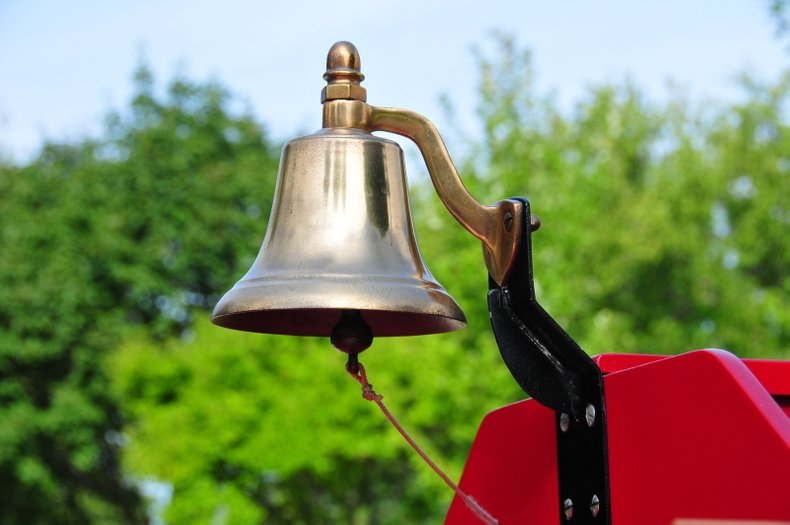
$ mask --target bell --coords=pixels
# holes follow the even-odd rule
[[[274,201],[266,234],[259,253],[250,270],[216,305],[211,319],[216,325],[245,331],[292,335],[329,336],[342,318],[349,320],[360,315],[374,337],[428,334],[452,331],[465,327],[465,316],[457,304],[426,268],[414,237],[401,149],[397,143],[356,128],[328,127],[312,135],[291,140],[283,147]]]

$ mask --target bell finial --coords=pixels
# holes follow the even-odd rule
[[[359,82],[365,78],[361,73],[361,61],[359,53],[357,49],[352,43],[345,41],[338,41],[330,49],[327,56],[327,71],[324,76],[324,80],[330,80],[330,76],[336,72],[353,72],[359,75]]]
[[[327,86],[323,88],[321,102],[341,99],[366,101],[366,90],[360,84],[365,78],[361,71],[361,60],[358,50],[352,43],[345,41],[340,41],[333,44],[327,55],[327,69],[323,76],[327,82]]]

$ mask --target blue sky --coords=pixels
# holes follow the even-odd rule
[[[513,35],[519,45],[532,49],[540,86],[555,90],[563,105],[576,100],[589,84],[630,78],[655,98],[665,95],[669,78],[687,89],[694,98],[737,98],[731,77],[744,69],[771,80],[790,64],[787,42],[777,39],[766,1],[724,0],[717,2],[666,0],[661,2],[508,0],[433,2],[427,0],[347,1],[340,10],[337,2],[242,0],[157,0],[117,1],[0,0],[0,155],[24,162],[45,139],[75,139],[100,132],[103,115],[110,109],[125,107],[131,92],[131,76],[135,66],[145,59],[161,84],[180,71],[196,80],[218,79],[265,124],[274,138],[281,139],[320,127],[319,97],[327,48],[336,40],[351,40],[360,50],[371,104],[404,107],[427,115],[442,129],[447,126],[438,99],[448,93],[457,109],[459,124],[474,134],[477,72],[472,48],[490,49],[493,29]]]

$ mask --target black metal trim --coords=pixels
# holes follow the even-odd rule
[[[516,260],[507,281],[501,286],[489,278],[488,304],[493,331],[503,360],[517,382],[525,392],[542,404],[556,411],[558,462],[560,523],[578,523],[611,524],[606,433],[606,415],[602,373],[597,365],[544,309],[537,303],[533,281],[530,209],[529,201],[521,197],[516,197],[522,204],[522,238]],[[589,404],[595,409],[595,416],[592,425],[588,425],[585,413]],[[573,502],[573,515],[567,520],[563,503],[569,499]],[[600,500],[597,515],[593,515],[590,506],[594,495]],[[563,414],[567,415],[568,425],[561,424]]]

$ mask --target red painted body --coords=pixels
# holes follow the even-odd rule
[[[612,524],[668,525],[686,520],[745,520],[749,522],[790,522],[790,361],[741,360],[724,350],[703,350],[672,357],[613,354],[594,358],[604,373],[608,437]],[[468,458],[460,486],[498,519],[501,525],[559,523],[560,496],[557,484],[555,419],[552,411],[531,399],[490,412],[482,422]],[[457,497],[450,507],[445,523],[449,525],[478,525],[477,519]]]

